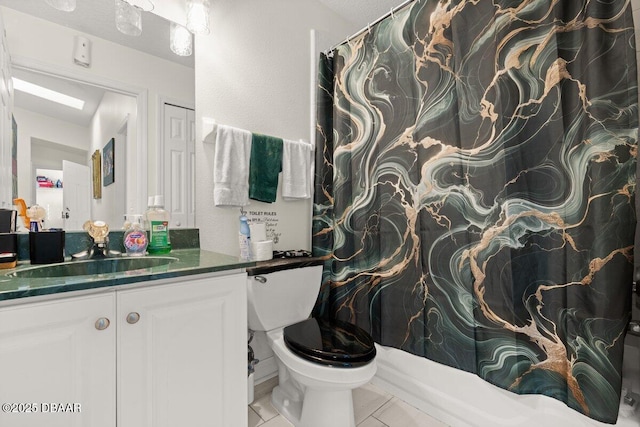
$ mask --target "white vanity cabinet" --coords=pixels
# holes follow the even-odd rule
[[[246,426],[247,367],[246,274],[238,274],[215,278],[191,280],[179,285],[166,285],[118,292],[118,427]]]
[[[237,273],[219,276],[189,276],[167,283],[130,289],[123,288],[102,294],[72,297],[0,308],[0,403],[36,403],[39,410],[43,403],[80,404],[80,413],[0,413],[0,426],[75,426],[108,427],[241,426],[247,424],[246,397],[246,274]]]
[[[116,395],[116,332],[113,322],[116,317],[115,293],[61,299],[0,308],[0,413],[0,426],[95,427],[113,427],[115,423]],[[78,412],[51,412],[51,404],[80,404]],[[111,324],[106,327],[108,318]]]

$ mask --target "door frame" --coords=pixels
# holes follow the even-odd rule
[[[120,184],[116,179],[116,191],[123,193],[116,196],[117,203],[121,204],[123,215],[131,213],[126,210],[131,198],[132,205],[136,203],[136,198],[131,196],[131,190],[125,185],[123,185],[124,182],[128,183],[130,181],[127,168],[128,164],[128,160],[127,152],[130,141],[129,123],[130,119],[130,115],[128,112],[119,125],[115,136],[116,140],[115,162],[118,169],[114,171],[117,177],[118,170],[121,172]],[[143,211],[134,211],[137,212],[145,212]]]

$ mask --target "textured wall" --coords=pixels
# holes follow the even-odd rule
[[[336,14],[314,0],[289,1],[283,0],[268,1],[250,0],[239,2],[216,2],[212,10],[210,35],[196,37],[196,176],[196,224],[201,231],[201,248],[231,254],[238,254],[238,208],[216,208],[213,203],[213,144],[202,144],[202,117],[214,118],[216,122],[282,138],[309,140],[312,130],[310,126],[310,97],[311,87],[310,30],[314,29],[326,34],[327,47],[354,31],[353,25],[339,18]],[[283,233],[277,246],[282,249],[310,248],[310,231],[311,201],[283,202],[279,200],[272,204],[254,202],[245,209],[256,211],[276,211],[279,221],[279,226]]]

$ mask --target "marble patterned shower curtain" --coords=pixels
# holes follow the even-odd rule
[[[313,232],[314,254],[327,256],[323,287],[314,314],[351,321],[370,331],[377,342],[479,375],[485,380],[516,393],[548,395],[597,420],[615,423],[619,406],[623,341],[630,309],[635,220],[634,201],[638,119],[636,63],[631,5],[624,0],[417,0],[321,59],[318,110],[316,178]]]

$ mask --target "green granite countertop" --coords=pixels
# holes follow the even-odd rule
[[[173,251],[161,257],[177,258],[178,259],[166,265],[156,267],[113,273],[76,276],[38,278],[11,277],[11,273],[21,270],[36,267],[27,261],[20,262],[16,268],[0,270],[0,301],[10,300],[28,297],[57,294],[67,292],[109,287],[155,280],[244,268],[256,265],[251,261],[241,261],[236,257],[198,249],[182,249]]]

